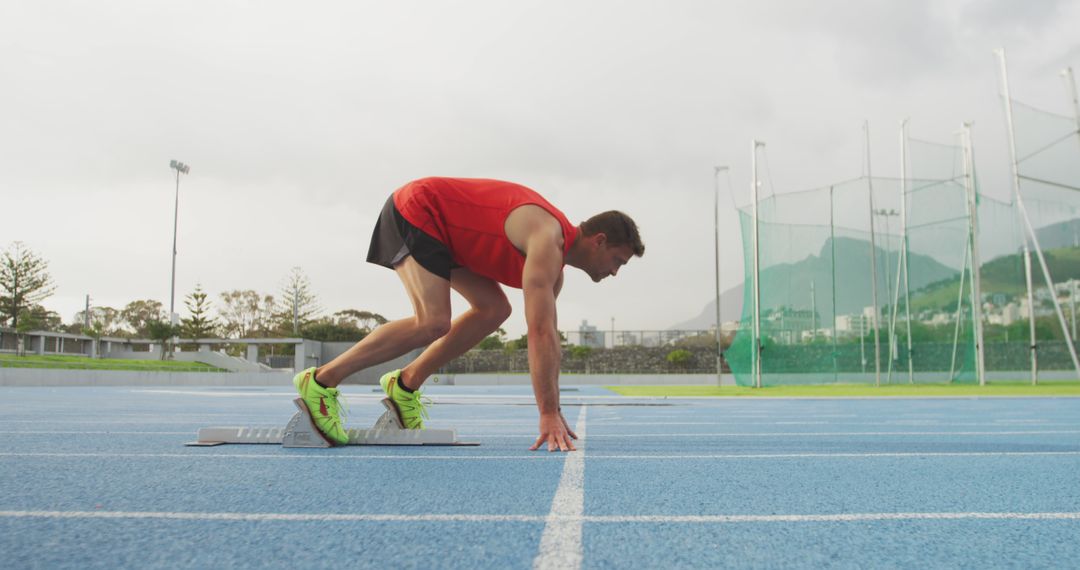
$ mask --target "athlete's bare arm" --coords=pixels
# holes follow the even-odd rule
[[[531,449],[536,450],[546,441],[550,452],[556,449],[562,451],[575,450],[571,440],[577,437],[569,429],[559,407],[558,377],[561,359],[561,349],[557,326],[556,296],[562,284],[563,250],[563,237],[560,225],[551,215],[539,208],[525,206],[514,211],[508,219],[506,225],[507,236],[526,256],[522,284],[525,303],[530,371],[535,395],[540,414],[540,434]]]

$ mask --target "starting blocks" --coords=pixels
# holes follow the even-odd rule
[[[334,446],[316,427],[303,400],[297,397],[293,402],[298,410],[284,427],[206,427],[198,430],[197,441],[185,443],[188,446],[214,446],[226,444],[277,444],[289,448],[326,448]],[[348,445],[380,445],[389,446],[412,445],[462,446],[478,446],[480,442],[462,442],[457,439],[456,429],[404,429],[391,401],[383,398],[382,402],[386,410],[370,429],[346,429],[349,438]]]

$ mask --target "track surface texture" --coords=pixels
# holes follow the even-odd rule
[[[0,388],[0,547],[6,568],[484,568],[1069,567],[1080,562],[1080,398],[817,399],[627,398],[598,387],[563,388],[564,415],[581,437],[575,453],[529,452],[537,432],[536,410],[528,387],[481,388],[434,386],[426,392],[432,399],[430,427],[455,427],[462,439],[482,442],[479,447],[351,447],[327,449],[285,449],[267,444],[185,448],[199,427],[214,425],[284,425],[293,412],[289,388]],[[369,426],[383,410],[371,386],[346,386],[350,426]]]

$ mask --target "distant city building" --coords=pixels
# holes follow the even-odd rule
[[[579,328],[579,345],[595,348],[601,348],[605,347],[605,332],[597,329],[597,327],[588,324],[587,320],[583,320]]]
[[[860,336],[865,334],[870,328],[869,319],[863,315],[855,314],[857,315],[839,315],[836,317],[835,330],[838,337],[849,336]]]
[[[803,310],[783,308],[769,314],[766,318],[770,335],[780,343],[791,344],[802,342],[804,331],[813,331],[817,320],[812,310]]]

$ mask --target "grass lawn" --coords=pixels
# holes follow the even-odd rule
[[[625,396],[654,397],[707,397],[711,396],[728,397],[818,397],[822,398],[843,397],[926,397],[959,396],[963,397],[986,396],[1080,396],[1080,382],[1070,381],[1045,382],[1035,386],[1021,381],[1012,382],[1001,381],[989,383],[985,386],[956,384],[940,384],[918,385],[898,384],[879,386],[856,384],[786,386],[765,387],[758,389],[749,387],[683,386],[609,386],[605,388]]]
[[[18,356],[11,354],[0,354],[0,368],[45,368],[109,370],[165,371],[226,372],[226,370],[202,363],[153,360],[97,359],[81,356],[37,355]]]

